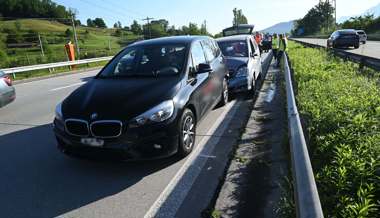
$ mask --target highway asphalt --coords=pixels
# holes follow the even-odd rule
[[[171,158],[155,161],[130,163],[110,162],[103,162],[70,158],[57,151],[51,123],[53,119],[55,106],[78,87],[91,79],[98,71],[91,71],[82,73],[53,78],[15,85],[17,97],[14,103],[0,109],[0,147],[1,151],[0,166],[0,217],[106,217],[169,217],[177,214],[186,214],[190,217],[198,216],[212,198],[220,177],[225,169],[229,153],[240,134],[240,129],[249,113],[249,106],[253,100],[235,99],[224,107],[215,109],[199,124],[197,131],[197,140],[195,150],[186,159]],[[202,195],[201,199],[196,198],[197,194]],[[194,193],[193,184],[197,187]]]
[[[380,58],[380,41],[367,41],[367,43],[365,44],[361,44],[359,48],[357,49],[352,48],[342,49],[348,52],[354,53],[356,54],[363,55],[375,58]],[[327,39],[304,38],[303,38],[295,38],[293,39],[298,40],[314,44],[319,45],[326,47],[327,43]]]

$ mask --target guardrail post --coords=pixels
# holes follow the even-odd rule
[[[288,116],[289,136],[293,179],[294,191],[294,195],[296,207],[296,213],[298,218],[323,218],[323,213],[314,177],[306,143],[304,136],[302,127],[296,104],[290,71],[286,53],[283,54],[283,62],[286,85],[287,105]]]

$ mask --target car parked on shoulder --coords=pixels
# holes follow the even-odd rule
[[[228,86],[231,92],[237,92],[248,91],[254,94],[256,82],[260,76],[262,71],[261,61],[259,48],[255,41],[251,36],[247,35],[238,35],[216,39],[223,54],[226,58],[230,77]]]
[[[359,38],[360,43],[366,44],[367,39],[367,35],[364,30],[356,30],[357,34],[358,32]]]
[[[345,29],[341,30],[338,30],[331,34],[331,35],[327,41],[327,47],[331,48],[350,47],[359,48],[360,44],[360,39],[359,35],[355,30],[351,29]]]
[[[12,84],[12,80],[10,76],[1,71],[0,72],[0,108],[14,101],[16,97],[16,94],[15,89]]]
[[[197,125],[202,118],[218,104],[225,105],[228,101],[228,88],[227,84],[228,70],[225,59],[214,39],[204,36],[176,36],[137,42],[127,47],[118,54],[90,81],[76,90],[61,103],[56,108],[54,123],[54,129],[59,149],[68,155],[86,155],[112,153],[124,159],[136,160],[166,157],[177,153],[181,156],[185,156],[191,152],[195,143]]]

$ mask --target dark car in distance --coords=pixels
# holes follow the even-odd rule
[[[214,39],[204,36],[176,36],[137,42],[127,47],[118,54],[90,81],[76,90],[56,107],[56,116],[54,120],[54,129],[59,149],[69,155],[87,155],[111,153],[130,160],[152,159],[170,156],[176,153],[184,157],[192,151],[195,141],[197,123],[211,110],[218,104],[223,105],[228,102],[228,88],[227,84],[228,72],[223,55]]]
[[[358,34],[355,30],[348,29],[344,29],[342,30],[338,30],[333,33],[327,41],[327,46],[328,48],[332,47],[333,48],[346,47],[350,47],[359,48],[360,44],[359,39],[360,41],[360,38]]]
[[[217,39],[218,44],[223,54],[227,60],[227,65],[229,69],[229,81],[228,86],[231,92],[244,92],[248,91],[253,94],[255,92],[255,88],[256,82],[261,75],[262,69],[261,61],[260,52],[259,48],[255,40],[249,35],[236,35],[234,36],[224,37]]]

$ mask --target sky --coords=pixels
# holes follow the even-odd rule
[[[85,0],[54,0],[55,3],[61,4],[69,8],[75,8],[78,12],[78,17],[84,24],[88,18],[102,17],[105,21],[108,27],[112,27],[115,22],[120,21],[123,26],[130,25],[135,20],[143,24],[142,19],[148,16],[157,19],[167,19],[171,25],[178,27],[186,25],[190,22],[196,23],[200,26],[206,19],[208,31],[214,34],[221,32],[221,30],[232,25],[232,9],[236,7],[243,10],[243,14],[247,17],[250,24],[254,24],[256,30],[261,30],[277,23],[302,18],[307,12],[310,9],[320,1],[318,0],[185,0]],[[354,15],[359,14],[372,7],[380,3],[380,0],[337,0],[337,17]]]

